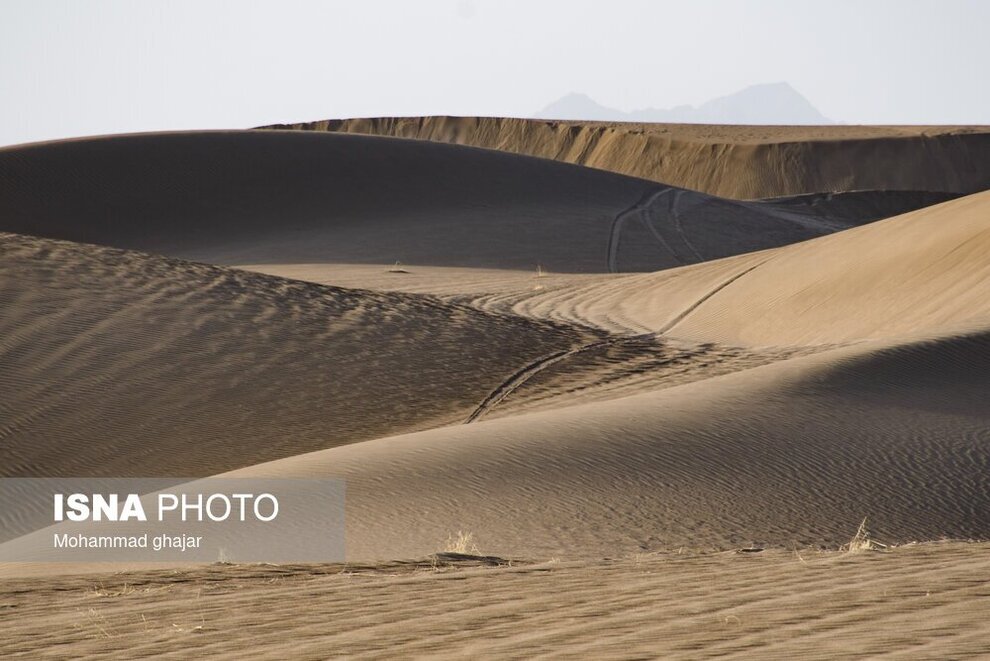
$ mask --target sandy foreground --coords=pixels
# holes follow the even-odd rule
[[[554,559],[534,562],[437,558],[418,561],[332,566],[218,566],[200,569],[5,581],[0,588],[0,609],[5,623],[0,652],[11,658],[60,658],[89,655],[123,658],[165,655],[211,655],[234,658],[419,657],[442,658],[532,658],[548,654],[570,658],[729,658],[862,657],[899,659],[976,657],[986,653],[986,614],[990,606],[986,576],[990,554],[986,544],[942,543],[901,547],[889,553],[750,552],[642,554],[588,563]]]
[[[987,653],[987,544],[990,534],[990,193],[981,193],[986,131],[979,127],[830,127],[812,135],[790,128],[640,127],[427,118],[314,125],[312,131],[244,131],[133,135],[37,144],[0,150],[0,476],[171,476],[338,477],[347,482],[347,565],[224,565],[148,569],[41,565],[0,567],[1,652],[11,655],[187,655],[193,646],[214,655],[318,658],[330,655],[530,657],[549,652],[571,657],[888,655],[892,658],[952,658]],[[848,178],[765,179],[757,196],[744,180],[719,198],[700,179],[685,188],[616,174],[587,159],[540,153],[568,163],[513,154],[522,148],[472,137],[562,130],[628,139],[730,140],[742,150],[783,143],[816,160],[828,149]],[[945,167],[877,168],[925,140]],[[880,547],[844,552],[863,520]],[[726,174],[763,170],[734,156],[716,165]],[[337,131],[400,134],[412,139],[342,134]]]

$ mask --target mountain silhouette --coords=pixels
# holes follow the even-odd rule
[[[836,123],[820,113],[809,101],[786,82],[754,85],[729,95],[716,98],[698,106],[682,105],[667,109],[650,108],[628,112],[603,106],[585,94],[571,93],[552,103],[536,114],[536,118],[549,119],[679,123],[818,125]]]

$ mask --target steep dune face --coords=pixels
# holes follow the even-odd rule
[[[990,264],[985,257],[990,251],[990,194],[986,192],[798,244],[652,274],[640,275],[493,303],[480,299],[479,306],[511,310],[529,316],[562,319],[630,333],[661,333],[690,340],[748,346],[784,346],[829,344],[937,333],[984,323],[990,316]]]
[[[928,191],[968,194],[990,188],[990,128],[985,127],[745,126],[720,126],[673,124],[634,124],[440,116],[430,117],[350,119],[275,125],[263,128],[383,135],[476,146],[580,164],[730,198],[750,199],[823,192],[859,190]]]
[[[808,242],[749,257],[755,268],[705,300],[699,307],[670,329],[670,333],[749,344],[802,344],[840,342],[938,332],[985,322],[990,316],[990,221],[990,191]]]
[[[0,241],[0,470],[3,476],[199,476],[280,457],[411,430],[462,422],[481,400],[518,365],[594,338],[580,331],[488,314],[424,297],[330,288],[114,249],[3,234]]]
[[[879,539],[894,543],[945,537],[990,537],[987,421],[990,417],[990,331],[966,336],[951,336],[903,346],[864,346],[836,350],[653,393],[346,446],[239,471],[235,475],[342,476],[348,481],[348,550],[352,558],[413,557],[431,552],[450,532],[469,529],[485,552],[521,557],[610,556],[618,552],[670,548],[736,548],[754,543],[800,547],[811,545],[839,546],[866,516]]]
[[[417,141],[319,133],[246,131],[139,135],[67,141],[0,150],[0,230],[140,250],[225,265],[247,265],[271,273],[285,273],[284,265],[386,264],[535,271],[538,265],[553,272],[584,273],[652,271],[793,243],[857,224],[862,220],[846,207],[832,214],[827,205],[764,204],[742,203],[582,167],[499,152]],[[325,280],[314,266],[307,277]]]

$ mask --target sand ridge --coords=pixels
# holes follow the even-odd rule
[[[885,205],[883,193],[867,194],[863,201],[743,203],[583,167],[495,151],[410,140],[326,133],[249,131],[150,134],[73,140],[0,149],[0,230],[143,251],[216,264],[279,269],[307,263],[309,277],[326,280],[316,266],[407,264],[412,266],[563,273],[649,272],[784,245],[835,232],[888,213],[932,202],[931,196],[913,195]]]
[[[801,243],[650,274],[634,275],[509,296],[475,297],[477,307],[561,320],[632,334],[657,333],[696,342],[714,342],[731,346],[776,347],[838,344],[984,326],[990,317],[986,293],[990,287],[990,272],[985,256],[990,248],[990,193],[980,193]]]
[[[4,413],[0,427],[0,471],[7,476],[202,476],[268,459],[418,428],[454,423],[467,416],[481,398],[521,362],[593,339],[588,331],[482,312],[426,296],[339,289],[97,246],[4,234],[0,236],[0,300],[3,306],[0,387]]]
[[[749,199],[834,191],[889,190],[971,193],[990,188],[986,165],[990,159],[990,129],[985,126],[719,126],[695,124],[651,124],[555,121],[530,119],[437,116],[360,118],[273,125],[265,129],[352,133],[391,136],[469,145],[538,156],[626,174],[728,198]]]

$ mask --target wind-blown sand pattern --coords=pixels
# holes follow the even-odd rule
[[[607,556],[619,548],[649,551],[680,547],[729,549],[752,544],[838,547],[865,515],[881,539],[898,543],[921,539],[984,537],[988,505],[985,409],[988,391],[984,368],[968,361],[990,349],[986,334],[882,349],[859,347],[822,353],[653,392],[350,445],[242,470],[234,475],[283,477],[344,476],[348,484],[348,552],[355,558],[422,557],[452,530],[472,530],[485,550],[498,556],[525,549],[524,556]],[[906,382],[900,376],[924,370],[925,378]]]
[[[442,303],[429,297],[332,288],[113,249],[6,234],[0,236],[0,303],[3,307],[0,388],[4,416],[0,431],[0,470],[5,476],[158,475],[198,476],[344,443],[457,422],[514,366],[545,353],[589,341],[591,333]]]
[[[0,566],[4,654],[138,656],[199,651],[228,657],[445,656],[533,657],[545,652],[592,658],[889,654],[891,658],[958,657],[986,653],[986,543],[990,536],[990,222],[986,130],[978,127],[641,127],[493,119],[422,118],[315,123],[310,130],[135,134],[0,149],[0,471],[4,476],[197,476],[339,477],[347,483],[347,565],[182,567]],[[889,553],[841,551],[863,520]],[[458,532],[470,532],[475,547],[437,555]]]
[[[799,244],[657,273],[629,276],[565,288],[478,300],[480,306],[640,334],[660,332],[677,337],[747,346],[800,346],[880,339],[973,326],[983,329],[990,321],[990,265],[986,258],[990,245],[990,193],[981,193]]]
[[[899,659],[976,657],[985,654],[990,550],[986,544],[945,543],[902,547],[889,554],[846,554],[803,552],[641,554],[613,561],[516,563],[491,566],[470,559],[312,567],[214,567],[197,570],[149,571],[112,576],[5,581],[0,591],[5,627],[0,654],[38,657],[38,647],[50,645],[50,657],[100,654],[119,659],[169,654],[279,659],[328,657],[531,658],[551,651],[560,656],[607,659],[664,657],[673,659],[722,658],[875,657]]]

